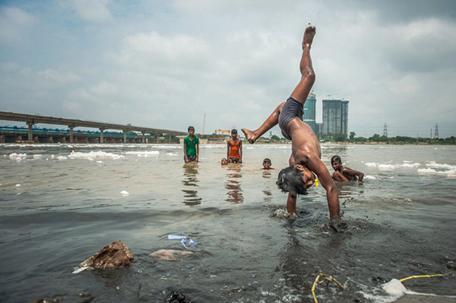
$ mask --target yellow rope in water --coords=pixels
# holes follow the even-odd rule
[[[440,277],[446,276],[446,274],[426,274],[422,275],[414,275],[403,278],[398,281],[403,282],[413,279],[425,278]]]
[[[334,282],[338,288],[339,287],[340,289],[344,289],[344,286],[339,282],[332,276],[324,274],[325,273],[321,273],[319,274],[318,274],[313,283],[311,289],[312,296],[314,301],[314,303],[318,303],[318,300],[316,294],[316,289],[317,285],[326,281],[328,283],[330,282]],[[320,279],[321,278],[324,280],[320,281]]]

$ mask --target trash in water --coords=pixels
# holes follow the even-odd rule
[[[186,235],[172,234],[170,234],[167,236],[168,240],[180,240],[180,242],[185,249],[187,249],[196,248],[197,244],[197,242]]]
[[[179,242],[182,244],[184,248],[188,249],[192,248],[196,248],[197,244],[197,242],[196,241],[191,239],[192,238],[186,238],[184,239],[183,239]]]
[[[168,240],[180,240],[188,238],[186,235],[168,234],[170,235],[167,236]]]
[[[110,244],[104,247],[98,252],[93,256],[92,256],[80,263],[79,267],[72,272],[76,274],[88,269],[106,269],[117,268],[130,265],[133,260],[133,254],[125,244],[121,241],[115,241]]]
[[[172,249],[161,249],[151,253],[150,256],[151,256],[160,260],[167,261],[176,261],[179,257],[183,257],[187,256],[192,255],[195,253],[191,251]]]
[[[397,298],[401,297],[402,296],[406,293],[407,289],[405,287],[400,281],[396,279],[392,279],[392,280],[382,285],[383,290],[388,294]]]

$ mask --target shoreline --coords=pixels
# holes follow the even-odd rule
[[[169,143],[165,142],[161,143],[70,143],[66,142],[66,143],[61,142],[51,143],[22,142],[21,142],[12,142],[8,143],[0,143],[0,145],[12,145],[28,145],[32,146],[49,145],[108,145],[172,145],[180,145],[180,143]],[[402,146],[406,145],[417,146],[456,146],[456,144],[446,143],[413,143],[397,143],[375,142],[346,142],[324,141],[320,141],[320,144],[327,144],[350,145],[398,145]],[[253,145],[291,145],[291,141],[287,142],[257,142]],[[202,142],[201,145],[226,145],[226,142]],[[245,141],[241,141],[246,145],[252,145]]]

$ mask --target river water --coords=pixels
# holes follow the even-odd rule
[[[345,233],[335,234],[326,227],[328,214],[324,188],[314,188],[298,199],[299,218],[293,222],[270,215],[276,210],[285,206],[286,195],[275,186],[278,169],[287,165],[290,145],[244,145],[244,165],[221,167],[219,161],[226,153],[224,145],[202,145],[200,165],[184,167],[181,146],[175,145],[0,145],[0,247],[2,254],[0,261],[0,302],[31,302],[40,298],[59,298],[65,302],[84,302],[88,296],[94,302],[164,302],[171,291],[179,291],[195,302],[311,302],[310,288],[319,271],[332,275],[346,287],[341,291],[332,286],[320,285],[316,291],[321,302],[387,302],[392,299],[380,289],[381,284],[392,279],[416,274],[449,273],[445,278],[423,279],[406,282],[406,286],[415,291],[445,295],[456,295],[454,262],[456,258],[456,146],[434,146],[346,145],[322,144],[323,161],[329,166],[330,156],[339,154],[347,166],[363,171],[367,175],[364,184],[339,185],[341,206],[348,229]],[[133,266],[119,270],[72,272],[80,262],[114,240],[123,240],[135,254]],[[179,241],[168,240],[166,235],[172,233],[187,234],[198,243],[195,255],[172,262],[159,261],[148,255],[155,250],[166,248],[182,248]],[[261,171],[261,165],[264,157],[271,158],[275,171]]]

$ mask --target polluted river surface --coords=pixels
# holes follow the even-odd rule
[[[326,227],[328,215],[325,191],[321,186],[298,198],[299,217],[294,221],[271,216],[278,209],[285,206],[286,195],[275,186],[278,170],[288,164],[290,145],[245,145],[243,166],[220,167],[220,159],[226,155],[225,145],[201,145],[201,162],[196,166],[183,166],[181,145],[56,145],[0,145],[0,247],[2,254],[0,265],[0,302],[32,302],[41,298],[53,298],[62,302],[165,302],[173,291],[180,292],[193,302],[313,302],[311,291],[312,282],[320,272],[332,275],[345,286],[344,290],[322,284],[316,290],[320,302],[390,302],[395,300],[381,289],[381,285],[389,280],[417,274],[446,273],[444,278],[412,280],[404,283],[408,289],[418,292],[450,296],[456,295],[455,261],[456,257],[456,150],[455,146],[322,145],[322,158],[328,166],[330,157],[338,153],[347,166],[366,173],[364,185],[353,183],[339,186],[341,207],[348,227],[344,233],[336,234]],[[131,266],[116,270],[72,272],[85,259],[114,240],[123,240],[135,255]],[[187,235],[197,242],[194,254],[180,258],[176,261],[162,261],[150,256],[152,252],[162,249],[184,249],[179,241],[167,239],[168,234]],[[261,166],[264,157],[269,157],[275,170],[263,171]]]

